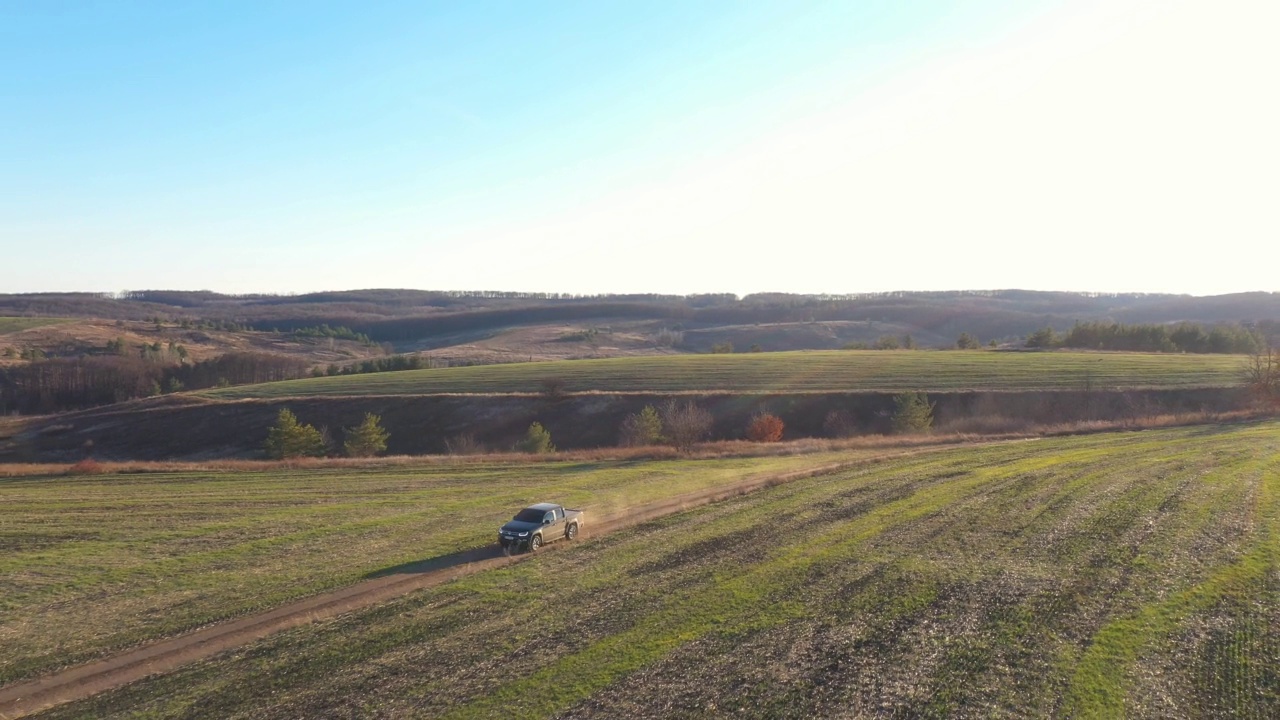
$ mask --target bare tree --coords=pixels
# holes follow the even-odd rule
[[[567,389],[567,382],[562,378],[554,376],[550,376],[540,380],[540,389],[543,396],[550,399],[560,399],[565,397]]]
[[[470,433],[463,433],[446,439],[445,442],[446,452],[451,455],[469,455],[482,454],[486,451],[481,443],[477,441],[474,435]]]
[[[844,438],[851,437],[857,434],[857,424],[852,416],[846,411],[833,409],[827,413],[823,425],[823,430],[831,438]]]
[[[706,438],[710,433],[713,422],[712,414],[691,401],[679,402],[673,399],[664,403],[660,411],[664,437],[676,448],[683,451],[689,450],[698,442]]]
[[[1261,403],[1275,403],[1280,402],[1280,351],[1270,347],[1266,347],[1247,356],[1244,368],[1245,381],[1253,398]]]

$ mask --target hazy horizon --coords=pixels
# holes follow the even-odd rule
[[[394,287],[326,288],[304,291],[249,290],[242,292],[229,292],[211,288],[140,287],[117,290],[43,290],[16,292],[0,292],[6,295],[38,295],[93,294],[125,299],[129,293],[160,292],[174,292],[209,293],[233,297],[289,297],[333,293],[391,292],[457,293],[462,294],[501,293],[571,297],[646,295],[684,297],[708,295],[733,295],[739,299],[755,295],[783,294],[838,297],[845,296],[908,294],[988,294],[1030,292],[1092,296],[1160,296],[1204,298],[1256,294],[1275,295],[1277,291],[1246,290],[1224,293],[1205,294],[1170,292],[1102,291],[1059,289],[1003,288],[938,288],[918,290],[895,289],[879,291],[837,293],[817,292],[795,292],[772,290],[753,290],[749,291],[715,290],[667,293],[654,291],[579,293],[566,291],[520,288],[425,288]]]
[[[164,4],[18,3],[0,10],[0,292],[107,292],[146,288],[292,294],[348,288],[490,289],[581,294],[763,292],[830,294],[981,288],[1206,295],[1280,290],[1273,268],[1280,217],[1272,208],[1280,190],[1280,97],[1271,74],[1280,66],[1280,6],[1263,1],[981,0],[960,4],[935,0],[885,4],[719,0],[694,4],[497,3],[458,6],[397,1],[364,8],[333,3],[231,4],[192,8]]]

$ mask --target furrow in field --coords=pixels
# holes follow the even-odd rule
[[[162,673],[288,628],[362,608],[465,575],[522,560],[528,556],[508,556],[490,546],[423,562],[404,572],[377,577],[340,590],[312,597],[266,612],[136,648],[101,661],[73,667],[45,677],[0,688],[0,718],[7,720],[50,706],[98,693],[158,673]],[[589,535],[601,535],[682,510],[810,476],[836,471],[849,463],[826,464],[791,472],[746,478],[734,484],[679,495],[602,518],[590,527]]]
[[[256,717],[352,716],[373,717],[612,717],[729,716],[787,718],[859,716],[960,717],[1080,716],[1096,710],[1138,717],[1217,715],[1268,717],[1276,707],[1276,561],[1280,425],[1259,425],[1098,435],[932,453],[834,472],[653,521],[524,563],[501,567],[326,622],[293,629],[225,655],[49,712],[48,717],[179,716]]]

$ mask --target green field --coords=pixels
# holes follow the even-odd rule
[[[1280,703],[1280,423],[1068,437],[926,453],[796,482],[696,510],[402,598],[375,609],[288,631],[232,653],[49,712],[47,717],[561,717],[586,718],[647,717],[1276,717]],[[309,495],[322,480],[301,479],[292,496]]]
[[[991,389],[1002,390],[1208,387],[1240,385],[1243,360],[1238,356],[1117,353],[1056,353],[880,351],[818,351],[798,352],[660,356],[507,364],[319,378],[210,390],[201,394],[222,399],[331,395],[371,395],[538,392],[544,379],[555,378],[565,381],[567,391],[650,391],[809,392]]]
[[[682,493],[731,484],[747,476],[792,470],[861,456],[859,452],[797,456],[633,462],[431,465],[398,465],[365,469],[318,469],[208,474],[160,474],[0,479],[0,685],[64,664],[84,661],[105,652],[357,581],[371,572],[493,542],[496,528],[527,503],[553,499],[598,515]]]
[[[62,318],[33,317],[0,317],[0,335],[5,335],[33,328],[70,322],[72,319]]]

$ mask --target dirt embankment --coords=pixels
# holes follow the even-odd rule
[[[446,452],[448,440],[467,433],[488,450],[509,450],[534,421],[544,424],[561,450],[615,446],[622,419],[648,405],[659,405],[672,395],[642,394],[572,394],[554,398],[535,395],[450,395],[310,398],[219,402],[178,395],[55,416],[0,422],[0,462],[73,462],[89,457],[104,460],[198,460],[257,457],[280,408],[290,408],[302,422],[328,429],[334,441],[342,443],[342,428],[355,426],[368,411],[379,415],[390,433],[389,454],[436,454]],[[1180,390],[981,392],[931,393],[937,427],[967,432],[1006,432],[1029,426],[1104,420],[1139,420],[1160,415],[1235,411],[1246,404],[1243,392],[1232,389]],[[782,417],[788,439],[888,432],[893,406],[893,393],[860,392],[807,394],[692,394],[679,396],[709,410],[715,418],[712,439],[741,439],[752,414],[764,410]]]

